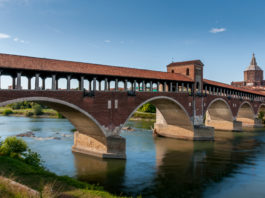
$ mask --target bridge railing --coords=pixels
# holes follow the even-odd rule
[[[208,85],[204,85],[203,93],[204,93],[207,95],[213,95],[217,96],[226,97],[229,99],[247,100],[252,101],[261,102],[265,102],[265,97],[260,95],[255,94],[241,91],[237,90],[229,89],[228,88],[212,86]]]
[[[107,77],[95,77],[77,76],[67,75],[65,76],[53,74],[51,75],[46,75],[39,73],[32,75],[28,75],[21,72],[16,73],[8,76],[10,85],[6,88],[12,90],[34,90],[38,91],[43,90],[54,90],[52,91],[65,90],[69,91],[72,90],[77,90],[81,91],[85,90],[90,91],[119,91],[150,92],[172,92],[193,93],[193,82],[170,81],[166,80],[148,79],[130,79]],[[0,81],[1,83],[1,72],[0,70]],[[0,89],[4,89],[2,88],[0,83]],[[24,87],[21,87],[23,83]]]
[[[235,89],[231,89],[224,87],[213,86],[209,84],[204,84],[202,92],[198,89],[194,90],[194,82],[171,81],[167,80],[147,79],[136,79],[116,78],[112,76],[89,76],[61,74],[49,74],[38,72],[40,73],[29,74],[26,72],[16,72],[10,73],[3,70],[0,73],[0,90],[1,88],[1,78],[2,74],[5,75],[10,74],[9,77],[11,84],[8,89],[20,90],[24,89],[29,90],[34,90],[38,91],[51,90],[56,91],[65,90],[69,91],[74,90],[84,91],[85,90],[90,92],[101,91],[122,91],[129,92],[127,91],[138,92],[166,92],[183,93],[187,93],[191,96],[196,96],[203,97],[209,95],[213,95],[225,97],[229,99],[249,100],[250,101],[264,102],[265,100],[264,96],[256,94],[241,91]],[[23,89],[22,84],[27,85]],[[72,85],[76,83],[76,87]],[[76,81],[75,83],[72,81]]]

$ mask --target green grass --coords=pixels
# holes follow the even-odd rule
[[[34,114],[34,110],[30,108],[31,109],[22,109],[14,110],[8,107],[0,107],[0,114],[4,114],[4,112],[8,110],[12,110],[13,113],[12,114],[16,116],[26,116],[27,113],[30,112],[33,114]],[[57,118],[58,116],[58,115],[57,111],[56,111],[52,109],[43,109],[42,112],[43,110],[43,115],[39,116],[31,116],[34,117],[46,117]]]
[[[25,194],[27,193],[20,192],[17,190],[12,189],[11,190],[10,185],[2,183],[1,185],[0,183],[0,197],[3,198],[27,198],[29,197]]]
[[[136,111],[132,117],[133,118],[148,119],[155,119],[156,117],[156,113],[146,113],[137,111],[137,113]]]
[[[34,167],[27,164],[22,161],[5,156],[0,156],[0,174],[5,177],[10,178],[8,177],[14,178],[18,182],[38,191],[42,192],[45,186],[49,184],[53,184],[53,189],[60,189],[61,192],[66,192],[70,195],[71,194],[76,197],[77,193],[83,193],[82,197],[103,197],[110,198],[117,197],[109,193],[104,191],[102,187],[94,185],[79,181],[73,178],[66,176],[58,176],[55,174],[43,169],[39,167]],[[7,191],[3,188],[2,193],[13,193],[11,192],[4,192]]]

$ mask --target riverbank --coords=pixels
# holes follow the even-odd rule
[[[11,108],[7,107],[0,107],[0,115],[5,116],[27,117],[44,118],[62,118],[62,116],[56,111],[52,109],[42,109],[42,114],[38,115],[34,115],[34,110],[31,108],[25,109],[21,109],[15,110]],[[137,111],[133,115],[130,119],[131,120],[142,120],[151,121],[155,121],[156,117],[156,114],[154,113],[149,113]]]
[[[7,107],[0,107],[0,115],[5,116],[25,117],[45,118],[62,118],[62,116],[56,111],[52,109],[42,109],[42,113],[39,115],[34,115],[34,110],[32,108],[24,109],[19,109],[15,110],[11,108]]]
[[[103,187],[97,186],[82,182],[70,177],[66,176],[58,176],[55,174],[43,169],[44,168],[32,166],[21,161],[16,159],[5,156],[0,156],[0,173],[3,177],[11,179],[30,188],[39,192],[42,197],[95,197],[99,198],[101,197],[108,198],[112,198],[117,197],[103,190]],[[16,197],[17,192],[12,191],[11,188],[6,185],[6,183],[0,181],[0,197]]]

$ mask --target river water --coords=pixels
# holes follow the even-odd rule
[[[66,175],[77,178],[80,180],[101,185],[107,190],[118,195],[128,195],[132,196],[141,195],[144,197],[202,197],[211,198],[258,197],[265,198],[265,130],[236,133],[232,132],[222,132],[218,131],[215,133],[216,141],[212,142],[195,142],[153,137],[151,131],[149,130],[151,123],[136,121],[127,123],[135,128],[134,132],[123,131],[121,135],[126,138],[127,144],[127,160],[104,160],[72,153],[70,148],[73,144],[73,133],[70,131],[74,128],[66,119],[40,119],[17,117],[0,117],[0,135],[2,140],[6,137],[32,131],[36,137],[25,137],[23,138],[29,145],[32,150],[38,152],[44,161],[44,166],[49,170],[59,175]]]

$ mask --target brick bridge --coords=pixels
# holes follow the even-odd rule
[[[157,135],[174,138],[196,140],[214,140],[214,129],[233,131],[241,131],[243,127],[263,127],[258,117],[260,111],[265,111],[264,94],[258,92],[229,85],[209,80],[203,78],[203,63],[198,60],[172,63],[167,66],[167,72],[163,72],[129,68],[47,59],[12,55],[0,54],[0,76],[8,76],[12,79],[9,89],[0,89],[0,106],[22,101],[33,101],[50,107],[56,110],[66,117],[77,129],[74,138],[73,151],[96,156],[110,158],[125,158],[125,139],[119,135],[122,127],[138,108],[149,101],[157,107],[156,123],[154,125],[154,131]],[[78,88],[73,89],[73,79],[79,84]],[[22,80],[27,80],[28,87],[22,87]]]

